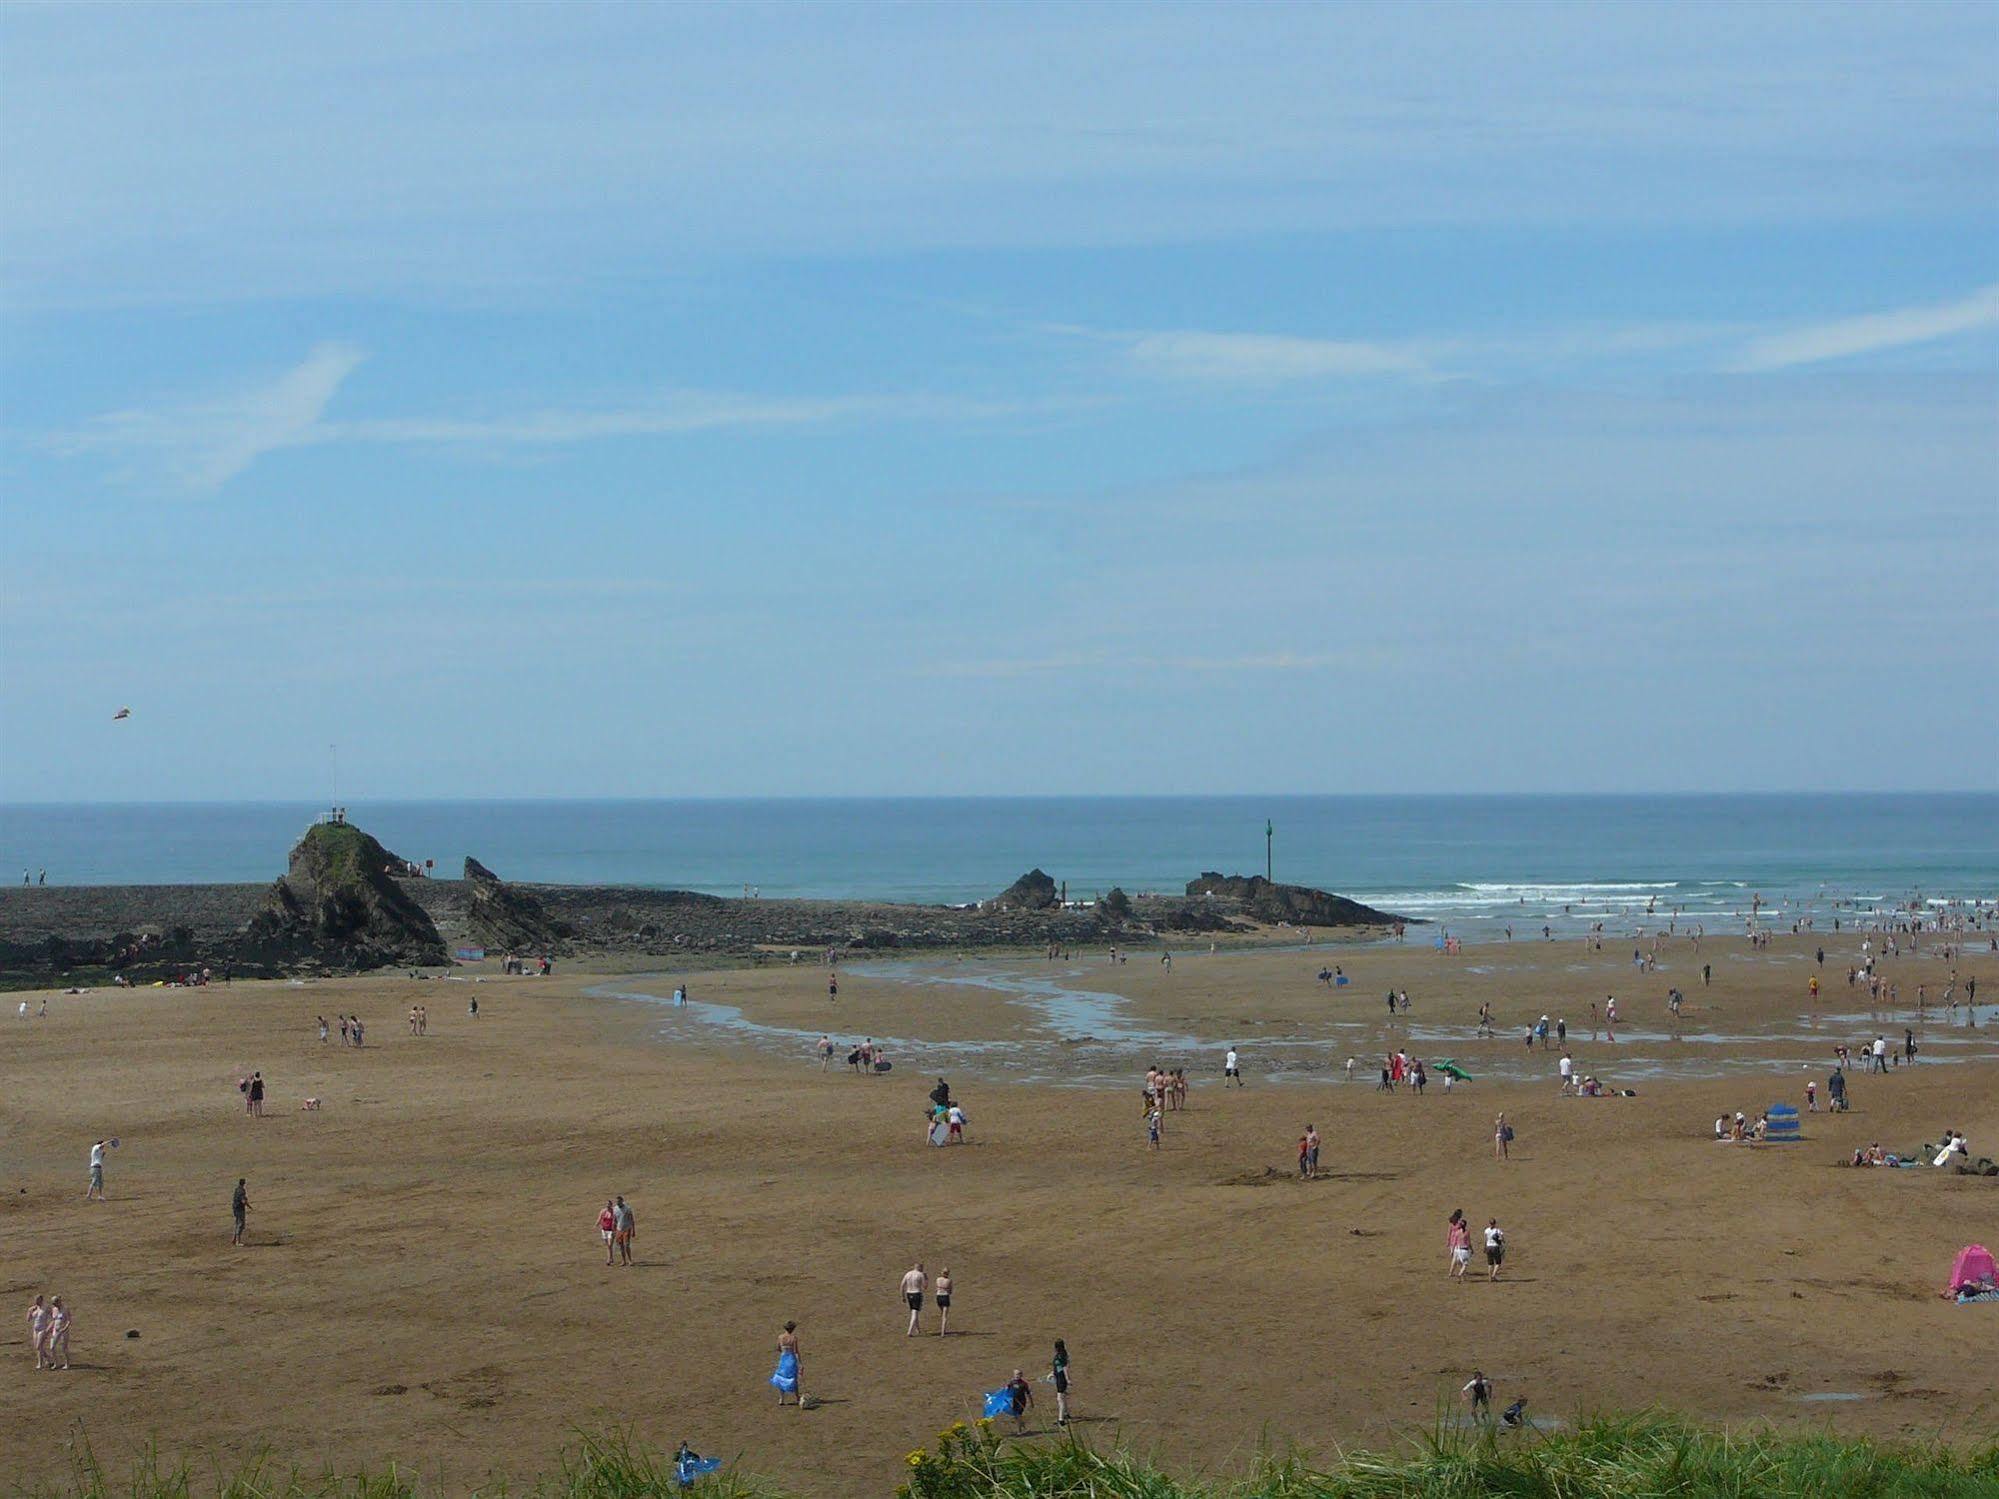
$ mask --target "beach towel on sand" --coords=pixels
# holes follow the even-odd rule
[[[798,1368],[798,1360],[794,1352],[787,1350],[781,1354],[776,1369],[770,1379],[770,1384],[782,1393],[795,1393],[799,1386]]]

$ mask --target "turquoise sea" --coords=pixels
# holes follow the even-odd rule
[[[1992,899],[1999,894],[1999,793],[1670,796],[1392,796],[352,802],[348,815],[398,853],[455,875],[469,852],[508,878],[550,882],[643,884],[714,892],[954,903],[983,899],[1038,865],[1084,900],[1105,889],[1173,891],[1202,871],[1262,872],[1267,824],[1277,878],[1331,889],[1479,934],[1505,925],[1562,924],[1653,909],[1717,925],[1744,912],[1753,893],[1782,910],[1907,900]],[[262,881],[282,872],[287,847],[322,809],[303,804],[0,805],[0,871],[63,883]]]

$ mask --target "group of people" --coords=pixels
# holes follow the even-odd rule
[[[921,1333],[920,1321],[927,1294],[934,1295],[938,1317],[937,1336],[947,1336],[953,1289],[953,1281],[948,1267],[941,1267],[933,1285],[922,1262],[918,1260],[901,1278],[900,1293],[909,1313],[906,1336],[913,1337]]]
[[[69,1345],[72,1328],[72,1313],[60,1295],[49,1298],[37,1293],[27,1312],[29,1338],[37,1370],[70,1368]]]
[[[622,1195],[616,1195],[606,1201],[598,1216],[597,1226],[607,1254],[606,1264],[632,1265],[632,1242],[635,1235],[635,1213]]]
[[[933,1145],[963,1144],[968,1117],[958,1101],[952,1098],[948,1083],[940,1076],[928,1096],[928,1107],[925,1114],[925,1139]]]
[[[1460,1209],[1453,1209],[1447,1224],[1448,1278],[1461,1281],[1467,1278],[1472,1259],[1473,1231],[1470,1221]],[[1489,1282],[1498,1280],[1504,1262],[1507,1242],[1505,1233],[1494,1218],[1490,1218],[1481,1235]]]
[[[927,1297],[934,1300],[939,1313],[937,1336],[946,1336],[953,1284],[948,1268],[941,1268],[933,1282],[919,1259],[900,1277],[898,1297],[909,1312],[905,1336],[913,1338],[921,1334],[920,1317]],[[776,1391],[779,1408],[789,1403],[802,1410],[804,1405],[802,1347],[796,1320],[786,1320],[776,1339],[777,1363],[768,1383]],[[1010,1415],[1019,1434],[1025,1434],[1027,1417],[1035,1402],[1034,1392],[1022,1368],[1015,1368],[1006,1384],[986,1396],[986,1415]],[[1071,1420],[1070,1396],[1071,1392],[1070,1358],[1064,1339],[1055,1339],[1046,1382],[1052,1385],[1056,1399],[1057,1425],[1066,1428]]]
[[[338,1028],[342,1044],[357,1047],[364,1046],[365,1025],[359,1016],[342,1013],[337,1016]],[[411,1013],[412,1034],[418,1034],[418,1017],[422,1015],[422,1024],[427,1031],[427,1012],[421,1007],[413,1007]],[[319,1015],[316,1019],[320,1041],[324,1044],[330,1040],[330,1026],[325,1017]]]

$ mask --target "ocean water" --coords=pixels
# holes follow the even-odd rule
[[[1327,888],[1477,935],[1610,918],[1618,924],[1676,913],[1719,930],[1746,911],[1753,893],[1780,912],[1921,898],[1990,900],[1999,895],[1999,793],[1677,796],[1394,796],[717,800],[350,803],[348,816],[396,852],[454,875],[469,852],[509,879],[576,883],[625,883],[735,893],[953,903],[984,899],[1038,865],[1084,900],[1116,884],[1128,891],[1176,891],[1201,871],[1261,873],[1270,821],[1277,878]],[[0,805],[0,879],[47,870],[50,883],[266,881],[282,871],[289,846],[321,809],[303,804]]]

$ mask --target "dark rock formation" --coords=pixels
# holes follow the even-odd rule
[[[1060,895],[1055,881],[1038,867],[1021,877],[987,904],[994,908],[1015,911],[1039,911],[1055,909],[1061,905]]]
[[[244,934],[244,949],[253,959],[275,964],[310,959],[332,968],[361,969],[392,965],[436,965],[447,961],[442,939],[430,917],[406,893],[390,872],[405,865],[371,836],[345,822],[314,824],[292,850],[288,872],[272,885],[264,907],[251,920]]]
[[[1276,883],[1259,876],[1225,876],[1207,871],[1186,886],[1187,897],[1235,909],[1259,922],[1324,927],[1388,925],[1409,919],[1378,910],[1342,896],[1307,887]]]
[[[464,880],[468,895],[464,918],[465,935],[470,941],[489,950],[507,952],[539,952],[553,950],[573,933],[569,924],[552,917],[538,897],[523,888],[505,882],[476,859],[468,856],[464,862]]]
[[[1105,917],[1115,920],[1122,921],[1130,917],[1132,908],[1130,900],[1120,887],[1113,887],[1098,903],[1098,909]]]

